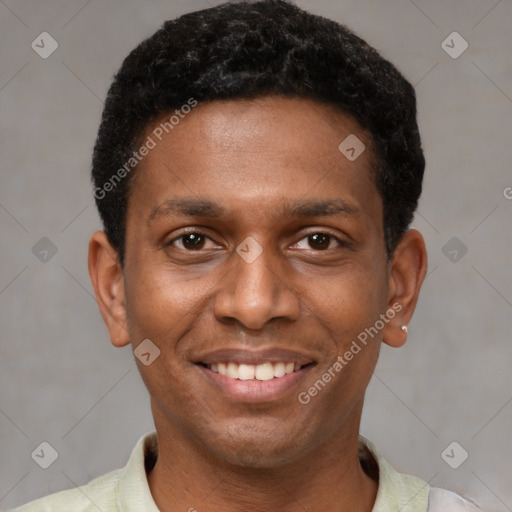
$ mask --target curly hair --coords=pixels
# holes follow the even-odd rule
[[[390,259],[399,240],[409,227],[421,193],[425,161],[416,119],[416,98],[414,88],[391,63],[342,24],[310,13],[285,0],[233,1],[166,21],[156,33],[139,44],[124,60],[109,89],[93,154],[92,171],[96,202],[107,236],[118,254],[121,266],[124,262],[127,204],[136,168],[108,189],[105,185],[131,159],[146,129],[158,119],[189,103],[192,98],[198,102],[226,99],[248,99],[272,95],[308,98],[339,109],[350,115],[371,135],[374,145],[376,187],[382,199],[386,252]]]

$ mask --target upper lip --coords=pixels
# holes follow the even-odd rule
[[[239,364],[244,364],[257,365],[266,363],[291,362],[297,363],[303,366],[315,362],[314,360],[297,351],[278,348],[271,348],[255,350],[251,350],[244,348],[224,348],[199,355],[193,359],[193,363],[202,363],[208,365],[222,363],[233,362]]]

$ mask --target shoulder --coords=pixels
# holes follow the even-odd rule
[[[429,494],[429,505],[428,512],[483,512],[480,508],[473,503],[453,492],[442,488],[431,487]]]
[[[29,503],[13,510],[13,512],[97,512],[98,508],[105,512],[117,510],[116,505],[117,484],[119,480],[122,470],[117,470],[106,474],[91,481],[85,486],[56,493]]]
[[[132,510],[149,512],[158,510],[152,499],[146,476],[146,466],[153,464],[156,459],[158,447],[158,441],[155,431],[141,437],[134,448],[126,466],[99,477],[82,486],[61,492],[36,500],[16,509],[10,512],[99,512],[114,512]]]
[[[373,511],[374,512],[483,512],[480,508],[452,491],[431,486],[420,478],[398,472],[383,456],[373,443],[360,435],[359,458],[363,468],[368,475],[378,473],[378,489]],[[372,462],[371,458],[378,467],[377,471],[371,467]]]

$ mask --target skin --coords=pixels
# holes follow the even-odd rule
[[[426,271],[427,259],[423,237],[415,230],[407,231],[388,262],[384,242],[382,203],[371,169],[373,155],[371,138],[351,117],[308,99],[267,97],[255,100],[217,101],[199,105],[145,157],[137,170],[127,216],[125,264],[123,270],[103,231],[95,232],[90,241],[89,268],[97,299],[113,345],[120,347],[150,339],[162,353],[149,367],[136,360],[149,393],[159,442],[159,459],[147,479],[155,502],[162,512],[175,510],[242,511],[371,511],[379,485],[363,472],[357,456],[358,434],[365,391],[377,362],[381,341],[397,348],[405,343],[407,335],[400,327],[410,321]],[[255,403],[233,400],[213,386],[194,362],[199,355],[217,348],[255,348],[278,347],[297,351],[316,362],[294,389],[276,399]],[[353,340],[397,302],[402,309],[306,406],[297,400],[298,392],[307,391],[349,348]],[[351,209],[334,215],[296,216],[287,207],[294,202],[341,200]],[[205,216],[205,210],[186,217],[163,205],[175,198],[213,201],[225,209],[220,216]],[[367,149],[352,163],[337,148],[349,134],[355,134]],[[262,248],[261,256],[249,264],[235,250],[250,235]],[[196,251],[184,232],[202,233]],[[309,237],[317,232],[333,235],[325,239]]]

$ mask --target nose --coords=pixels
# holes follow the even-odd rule
[[[275,264],[276,257],[272,258],[271,249],[264,249],[260,256],[255,260],[251,262],[246,261],[236,253],[232,254],[233,266],[226,276],[215,298],[213,311],[216,319],[222,322],[235,320],[248,329],[260,329],[269,321],[279,318],[291,321],[297,320],[300,314],[300,303],[298,298],[287,283],[287,277],[283,269],[283,264]],[[273,258],[274,264],[270,266]]]

